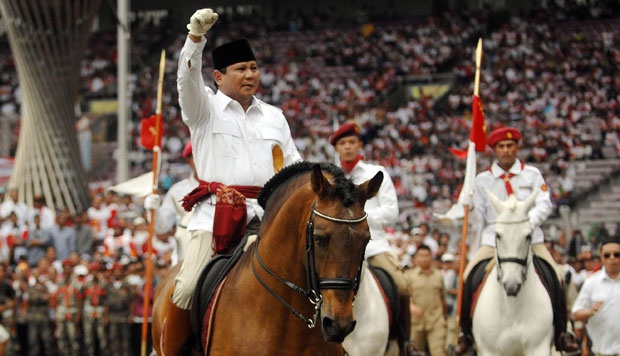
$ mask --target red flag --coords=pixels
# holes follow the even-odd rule
[[[467,150],[463,150],[455,148],[449,147],[448,150],[458,158],[461,159],[466,159],[467,157]]]
[[[163,133],[163,125],[161,125],[161,117],[156,114],[146,118],[141,118],[141,130],[140,135],[141,141],[141,145],[147,149],[153,149],[154,146],[161,146],[161,144]],[[157,132],[157,127],[159,127],[159,135]],[[156,143],[156,139],[158,139],[157,145]]]
[[[475,143],[477,153],[478,152],[484,152],[486,149],[486,131],[485,118],[482,103],[478,95],[474,95],[472,103],[472,128],[470,134],[470,141]]]

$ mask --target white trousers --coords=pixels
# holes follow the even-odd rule
[[[191,306],[193,294],[197,284],[198,279],[205,266],[209,263],[213,256],[212,241],[212,233],[204,230],[191,231],[191,236],[187,248],[184,252],[184,259],[181,267],[175,279],[175,286],[172,298],[173,303],[182,309],[189,310]]]

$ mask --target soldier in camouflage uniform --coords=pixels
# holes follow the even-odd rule
[[[73,279],[71,274],[65,273],[63,280],[55,295],[56,303],[56,337],[58,344],[59,354],[70,356],[78,356],[80,348],[79,335],[79,326],[81,319],[81,311],[79,304],[82,297],[81,292],[75,279]],[[87,268],[84,266],[75,266],[76,280],[78,275],[85,275],[82,269]]]
[[[101,270],[101,265],[94,263],[90,267],[92,280],[85,285],[82,293],[83,297],[82,302],[84,338],[85,346],[87,354],[91,356],[98,355],[108,355],[108,340],[105,331],[105,327],[108,322],[108,309],[106,301],[105,285],[105,279]]]
[[[130,348],[131,330],[130,325],[131,319],[131,315],[130,311],[133,300],[133,291],[131,285],[125,280],[124,269],[123,265],[117,263],[113,265],[111,279],[107,285],[106,292],[106,301],[108,308],[110,323],[109,327],[110,351],[111,355],[127,356],[130,355]]]
[[[50,295],[46,284],[42,282],[36,267],[32,272],[33,276],[34,284],[27,287],[25,293],[25,298],[28,304],[26,314],[26,318],[28,325],[28,334],[29,354],[34,355],[39,355],[43,353],[40,347],[41,342],[46,355],[50,354],[53,346],[53,337],[49,322]]]

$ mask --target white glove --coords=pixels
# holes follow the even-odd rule
[[[199,36],[205,35],[207,31],[211,28],[218,18],[218,14],[212,11],[212,9],[204,8],[196,11],[190,18],[190,23],[186,25],[190,35]]]
[[[144,208],[147,210],[156,210],[160,207],[161,203],[161,199],[160,195],[156,194],[150,194],[145,197],[144,204]]]

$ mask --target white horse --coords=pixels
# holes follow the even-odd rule
[[[373,356],[384,355],[387,351],[390,329],[388,313],[387,307],[384,301],[380,287],[376,279],[372,276],[366,261],[364,262],[359,289],[356,295],[353,310],[356,325],[354,329],[350,334],[346,336],[343,342],[343,346],[347,354],[351,356]]]
[[[536,191],[524,201],[519,201],[513,194],[505,201],[500,201],[492,192],[486,191],[490,201],[498,213],[496,224],[496,245],[495,264],[479,296],[473,316],[473,333],[478,351],[480,355],[525,355],[529,356],[550,355],[553,338],[553,315],[550,297],[535,271],[532,259],[531,236],[532,228],[529,223],[528,212],[536,199]]]

